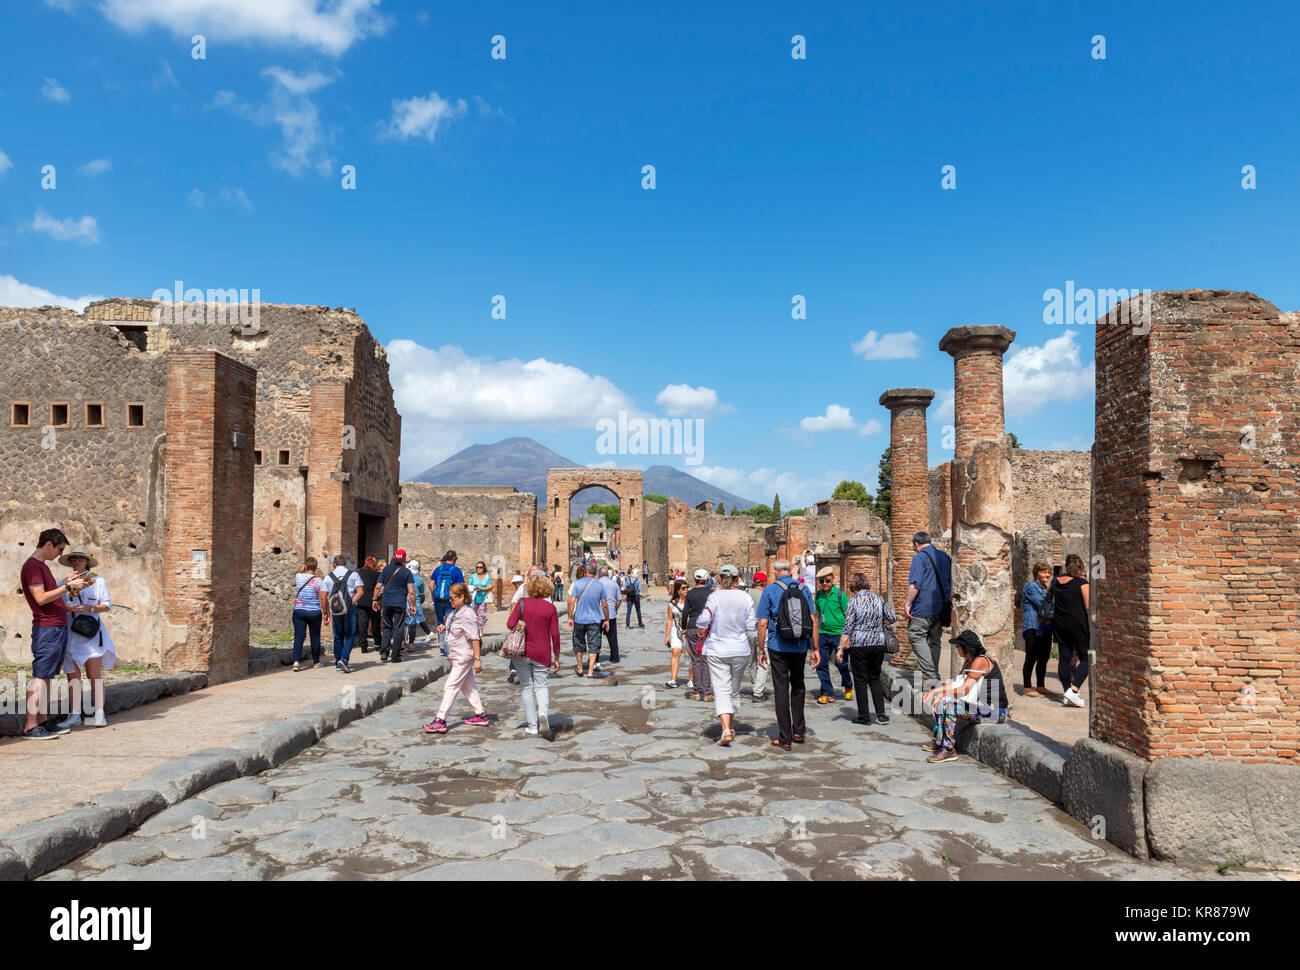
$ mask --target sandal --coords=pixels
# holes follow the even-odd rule
[[[695,691],[691,691],[684,695],[684,698],[691,701],[698,701],[702,699],[702,695]]]
[[[778,738],[772,738],[769,745],[779,747],[786,751],[791,751],[791,744],[787,742],[783,742]]]
[[[794,734],[792,737],[793,743],[800,744],[805,743],[805,735],[801,734]]]
[[[729,746],[736,736],[736,733],[733,729],[722,733],[718,743],[719,746]]]

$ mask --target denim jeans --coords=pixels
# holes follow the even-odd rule
[[[294,610],[292,618],[294,630],[293,663],[301,662],[305,636],[310,630],[310,646],[313,662],[318,663],[320,659],[321,649],[321,633],[322,613],[318,611],[314,612]]]
[[[523,707],[529,729],[537,731],[539,714],[549,716],[549,678],[552,668],[525,657],[516,662]]]
[[[833,697],[833,684],[829,669],[830,663],[834,662],[839,670],[842,685],[846,692],[854,688],[848,661],[840,662],[837,658],[841,635],[822,633],[819,635],[820,647],[820,659],[816,669],[819,680],[821,695]]]
[[[336,662],[341,661],[348,662],[357,636],[357,611],[353,609],[342,615],[332,615],[332,621],[334,641],[333,649]]]
[[[452,613],[451,600],[434,599],[433,603],[437,625],[443,625],[448,615]],[[445,631],[438,633],[440,653],[443,657],[447,657],[447,644]]]

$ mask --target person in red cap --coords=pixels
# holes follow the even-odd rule
[[[748,667],[751,676],[752,696],[755,701],[762,701],[765,696],[765,689],[768,673],[765,654],[759,654],[757,636],[756,631],[747,633],[751,652],[751,658]],[[753,600],[756,610],[767,581],[766,573],[759,571],[753,574],[751,585],[747,591]]]
[[[379,648],[381,662],[400,662],[403,643],[406,635],[406,616],[416,614],[414,575],[405,566],[407,555],[405,550],[399,549],[393,554],[393,560],[380,574],[375,586],[373,603],[376,610],[381,610],[382,630]]]

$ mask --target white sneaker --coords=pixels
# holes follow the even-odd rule
[[[83,721],[80,713],[75,712],[69,714],[66,718],[58,723],[57,728],[70,728],[82,725]]]
[[[538,735],[540,731],[536,728],[525,727],[524,732],[527,735]]]
[[[1065,706],[1072,706],[1081,707],[1085,706],[1084,702],[1078,692],[1074,688],[1070,688],[1064,695],[1061,702]]]
[[[100,708],[96,713],[91,725],[95,727],[106,727],[108,724],[104,711]]]

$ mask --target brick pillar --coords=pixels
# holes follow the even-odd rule
[[[311,389],[311,416],[307,465],[306,555],[317,557],[323,572],[336,554],[355,549],[356,512],[352,507],[348,473],[343,470],[343,448],[347,390],[346,381],[335,380],[314,382]],[[351,546],[344,546],[350,534],[352,538]],[[392,519],[398,514],[395,508]]]
[[[668,563],[670,571],[679,569],[689,572],[693,565],[688,562],[688,508],[684,502],[675,498],[670,498],[667,505],[667,534]]]
[[[912,536],[919,531],[928,531],[930,514],[928,482],[928,447],[926,411],[934,396],[934,390],[920,388],[898,388],[885,391],[879,398],[879,403],[890,410],[891,488],[890,532],[893,560],[890,587],[878,586],[877,591],[888,598],[900,617],[906,598],[912,550]],[[905,636],[900,636],[901,650],[890,662],[898,666],[915,668],[915,661]]]
[[[207,671],[211,684],[247,675],[249,652],[249,609],[252,556],[253,455],[256,408],[256,370],[212,351],[180,351],[167,354],[166,440],[164,451],[166,512],[163,543],[163,620],[183,632],[163,656],[164,671]]]
[[[847,593],[853,573],[861,572],[866,575],[874,591],[879,592],[882,588],[880,545],[878,541],[854,541],[850,540],[839,543],[839,555],[841,560],[840,585]]]
[[[804,552],[810,545],[810,530],[807,516],[787,516],[784,520],[786,531],[786,549],[792,562],[797,558],[803,556]]]
[[[1096,662],[1092,669],[1093,736],[1146,759],[1205,755],[1224,760],[1297,764],[1300,740],[1300,680],[1295,673],[1300,644],[1300,507],[1300,320],[1248,292],[1194,290],[1151,294],[1152,318],[1135,327],[1111,313],[1096,328],[1096,439],[1093,469],[1093,540],[1098,557],[1090,567],[1090,589]]]
[[[1011,562],[1014,510],[1009,441],[1004,430],[1003,397],[1003,356],[1016,334],[1000,325],[976,325],[951,328],[938,347],[954,357],[955,454],[951,466],[953,527],[952,532],[953,581],[953,633],[969,629],[976,632],[1009,681],[1015,678],[1013,655],[1015,640]]]

